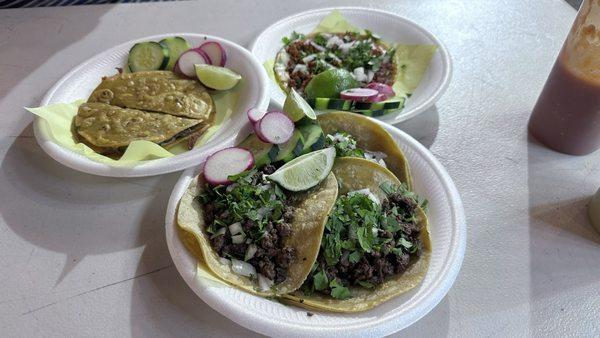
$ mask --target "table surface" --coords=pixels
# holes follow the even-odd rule
[[[210,336],[254,335],[206,306],[183,282],[173,265],[164,240],[164,214],[169,194],[180,174],[138,179],[102,178],[76,172],[53,161],[38,146],[32,135],[32,116],[21,107],[37,105],[50,86],[74,66],[111,46],[142,36],[173,32],[203,32],[221,36],[247,46],[261,30],[283,17],[323,5],[321,1],[214,0],[198,2],[155,3],[0,10],[0,185],[0,330],[3,336]],[[355,4],[388,10],[414,20],[438,36],[446,44],[454,60],[455,71],[450,87],[434,108],[408,122],[396,125],[421,141],[445,165],[462,195],[468,221],[468,244],[462,270],[450,292],[433,311],[401,334],[408,336],[534,336],[591,335],[600,333],[600,236],[589,225],[585,211],[589,198],[600,185],[600,152],[584,157],[572,157],[549,151],[527,137],[526,122],[576,12],[563,0],[449,1],[340,1],[329,2],[327,6]]]

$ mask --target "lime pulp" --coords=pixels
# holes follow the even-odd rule
[[[241,76],[235,72],[227,68],[204,64],[196,64],[195,67],[196,74],[201,83],[210,88],[218,90],[227,90],[232,88],[241,80]]]
[[[305,116],[313,120],[317,118],[312,107],[301,97],[294,88],[291,88],[287,95],[284,103],[283,110],[294,122],[298,121],[305,117]]]

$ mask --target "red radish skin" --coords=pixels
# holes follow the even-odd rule
[[[203,51],[209,56],[212,65],[224,67],[226,63],[227,59],[226,51],[221,44],[215,41],[206,41],[197,48]]]
[[[254,165],[254,158],[251,152],[243,148],[235,147],[231,147],[216,152],[209,156],[204,165],[203,172],[203,176],[208,183],[212,185],[227,185],[232,183],[228,177],[230,176],[239,174],[250,168]]]
[[[348,89],[341,92],[340,95],[341,99],[350,100],[363,102],[367,102],[372,99],[376,97],[380,93],[376,90],[367,88],[351,88],[353,89]]]
[[[194,64],[211,64],[211,60],[205,52],[196,48],[195,49],[191,49],[183,53],[179,58],[174,68],[174,71],[185,76],[189,78],[195,78],[196,76]]]
[[[276,144],[281,144],[287,142],[293,134],[294,130],[294,123],[284,112],[273,111],[266,114],[260,121],[257,128],[256,127],[258,137],[265,142]]]
[[[392,87],[386,84],[382,83],[374,82],[372,82],[367,85],[367,88],[373,89],[378,91],[380,94],[384,94],[386,97],[386,99],[395,96],[395,92],[394,92]]]

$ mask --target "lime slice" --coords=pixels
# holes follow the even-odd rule
[[[306,116],[311,119],[315,121],[316,116],[314,111],[306,101],[297,93],[295,89],[291,88],[287,95],[284,103],[283,110],[295,123],[300,120]]]
[[[241,76],[233,71],[227,68],[204,64],[196,64],[195,67],[196,74],[201,83],[210,88],[218,90],[227,90],[232,88],[241,80]]]
[[[306,97],[312,99],[319,97],[330,98],[339,98],[339,93],[344,90],[359,87],[360,83],[354,79],[351,73],[343,69],[332,68],[316,75],[309,81],[305,89]]]
[[[303,191],[311,188],[315,186],[325,179],[331,170],[333,165],[336,153],[335,148],[332,147],[312,152],[296,158],[285,164],[272,174],[267,176],[267,178],[277,183],[287,190],[294,191]]]

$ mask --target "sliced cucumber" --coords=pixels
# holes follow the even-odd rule
[[[129,68],[132,72],[145,71],[160,70],[165,68],[169,62],[169,50],[162,45],[156,42],[144,42],[136,44],[129,50],[128,63]]]
[[[252,152],[255,162],[255,166],[258,168],[276,161],[279,151],[279,146],[267,143],[260,140],[255,134],[251,134],[243,141],[242,141],[238,147],[246,149]]]
[[[374,102],[374,103],[326,98],[315,98],[317,99],[308,100],[309,105],[318,110],[336,110],[355,111],[362,112],[377,111],[381,110],[386,111],[383,113],[388,113],[394,110],[401,109],[404,105],[404,99],[384,101],[385,102]]]
[[[163,39],[159,43],[168,49],[169,53],[169,59],[168,63],[165,68],[165,69],[169,70],[173,70],[174,66],[178,59],[181,54],[191,48],[190,44],[183,38],[178,36],[174,36],[176,37],[171,37]]]
[[[325,144],[325,138],[322,130],[320,126],[316,121],[305,118],[300,121],[296,124],[297,130],[303,135],[304,141],[302,152],[304,154],[313,151],[318,150],[323,148]]]
[[[301,132],[297,128],[293,134],[291,138],[285,143],[279,145],[279,152],[277,156],[276,161],[282,161],[287,162],[301,155],[304,148],[304,138]]]

